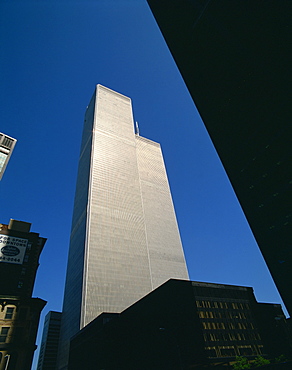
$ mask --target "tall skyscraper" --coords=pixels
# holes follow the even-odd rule
[[[70,338],[102,312],[120,312],[170,278],[188,279],[187,270],[161,149],[159,144],[135,134],[131,103],[130,98],[97,84],[96,90],[86,110],[78,171],[64,299],[60,339],[59,364],[60,369],[66,368],[67,364]]]
[[[287,282],[292,281],[291,224],[291,61],[291,22],[292,2],[287,0],[278,1],[180,0],[147,0],[212,140],[244,212],[268,267],[290,315],[292,311],[292,300],[291,287]]]
[[[17,141],[17,140],[2,133],[0,133],[0,180],[1,180],[7,165],[12,153]]]

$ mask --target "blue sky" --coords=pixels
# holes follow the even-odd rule
[[[42,254],[33,295],[49,301],[43,311],[38,342],[40,342],[43,318],[49,310],[61,310],[79,152],[84,114],[97,82],[132,98],[134,117],[139,123],[140,135],[161,143],[191,280],[250,286],[254,288],[257,300],[262,302],[281,303],[280,298],[221,164],[189,94],[145,0],[38,0],[32,1],[2,0],[0,4],[0,38],[1,44],[0,67],[0,131],[17,139],[18,143],[0,185],[1,192],[0,223],[8,223],[10,218],[31,222],[33,231],[48,239]]]

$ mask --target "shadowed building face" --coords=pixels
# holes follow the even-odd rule
[[[292,281],[291,226],[291,176],[291,83],[290,57],[291,53],[291,19],[292,1],[276,1],[184,0],[147,0],[213,142],[244,212],[277,287],[290,314],[292,309],[292,298],[290,286],[287,282]]]

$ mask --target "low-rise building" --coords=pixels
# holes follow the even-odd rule
[[[38,233],[30,232],[31,223],[14,220],[10,220],[10,224],[0,224],[0,370],[30,370],[34,353],[36,346],[35,342],[41,311],[47,302],[39,298],[32,298],[32,292],[39,263],[39,257],[47,239],[40,237]]]
[[[103,314],[98,317],[71,339],[69,366],[69,370],[85,369],[177,369],[200,368],[216,365],[233,363],[237,356],[244,356],[251,360],[259,356],[269,356],[268,350],[262,337],[261,326],[258,318],[259,306],[250,287],[237,286],[171,279],[121,313],[116,315]],[[286,340],[283,336],[275,339],[280,343]]]

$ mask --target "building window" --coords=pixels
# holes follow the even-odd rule
[[[239,353],[242,356],[249,356],[253,354],[253,352],[251,346],[240,346],[238,347]]]
[[[228,323],[229,329],[235,329],[235,327],[233,323]]]
[[[5,317],[5,319],[12,319],[14,310],[14,307],[7,307]]]
[[[5,136],[1,144],[3,146],[10,149],[12,146],[13,142],[14,141],[9,138]]]
[[[217,357],[216,348],[217,347],[205,347],[205,350],[207,351],[207,355],[210,359],[211,358]]]
[[[1,330],[0,337],[0,341],[1,343],[5,343],[7,338],[8,332],[10,328],[8,327],[2,327]]]
[[[220,348],[221,356],[224,357],[234,357],[235,355],[235,351],[234,347],[224,346]]]

